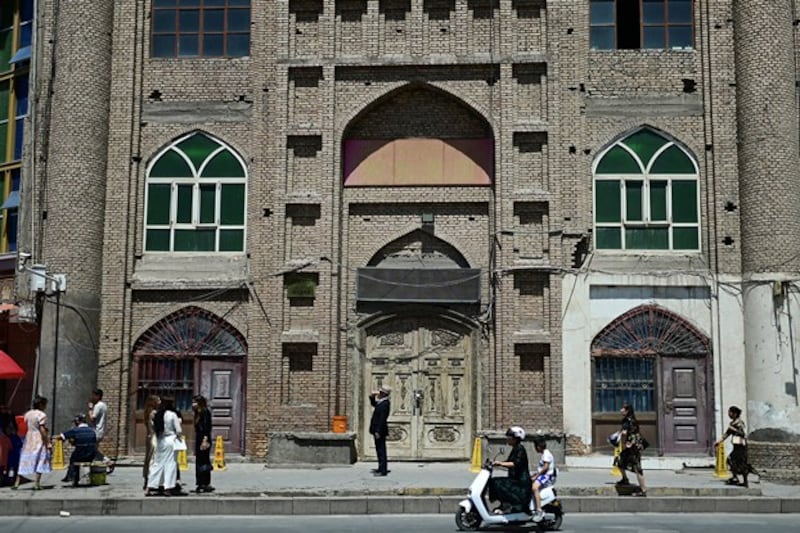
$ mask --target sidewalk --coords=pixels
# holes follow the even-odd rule
[[[452,513],[474,477],[467,463],[390,463],[391,473],[385,477],[373,477],[370,471],[374,464],[362,462],[349,466],[327,467],[304,466],[279,468],[258,463],[235,463],[211,475],[215,493],[177,497],[143,497],[141,466],[118,465],[105,486],[72,488],[60,483],[65,471],[59,471],[43,476],[43,485],[53,488],[35,492],[28,483],[15,492],[7,488],[0,489],[6,515],[57,515],[61,511],[84,515],[160,515],[166,513],[187,515],[204,514],[240,515],[249,514],[323,514]],[[646,472],[648,498],[634,498],[617,495],[609,469],[597,469],[570,467],[561,469],[557,487],[568,512],[697,512],[800,513],[800,485],[779,485],[766,482],[754,483],[747,489],[727,486],[708,469],[689,469],[676,472],[661,470]],[[193,488],[194,472],[191,464],[190,471],[181,472],[185,488]]]

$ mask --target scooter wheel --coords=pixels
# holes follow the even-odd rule
[[[556,517],[553,521],[548,523],[547,525],[547,529],[551,531],[557,531],[561,528],[563,520],[563,515],[560,514],[556,516]]]
[[[460,531],[475,531],[479,529],[481,522],[480,515],[475,510],[467,511],[460,506],[455,515],[455,520],[457,527]]]

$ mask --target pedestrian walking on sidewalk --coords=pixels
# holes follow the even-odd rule
[[[629,403],[625,403],[620,411],[623,417],[619,434],[619,440],[622,444],[622,450],[615,462],[622,473],[622,478],[616,485],[621,486],[630,485],[626,470],[636,474],[639,487],[632,495],[645,497],[647,492],[643,470],[641,464],[641,452],[646,446],[645,441],[640,433],[639,425],[634,412],[633,406]]]
[[[20,459],[19,468],[13,490],[18,489],[22,477],[34,475],[34,485],[33,490],[41,490],[40,480],[42,474],[51,472],[51,454],[52,446],[50,442],[47,424],[47,416],[44,411],[47,406],[47,399],[38,395],[34,400],[33,407],[23,416],[28,429],[23,446]]]
[[[178,488],[176,491],[178,464],[176,458],[175,442],[180,439],[182,432],[181,420],[174,407],[174,402],[173,398],[163,397],[154,419],[154,430],[157,440],[154,454],[149,473],[146,496],[158,495],[160,487],[163,487],[163,495],[167,496],[184,495]]]
[[[388,435],[388,419],[390,412],[390,402],[389,397],[392,390],[388,387],[382,386],[376,391],[372,391],[369,397],[373,409],[373,413],[370,422],[369,431],[374,438],[375,445],[378,461],[378,468],[372,471],[375,476],[385,476],[389,473],[386,446],[386,439]]]
[[[746,427],[744,422],[741,418],[741,409],[736,406],[731,406],[728,411],[728,415],[731,421],[724,435],[715,443],[715,447],[722,445],[727,437],[731,435],[731,440],[733,445],[733,449],[727,461],[732,477],[725,482],[730,485],[739,485],[744,487],[748,487],[748,475],[756,472],[748,462],[746,434]],[[742,475],[742,481],[740,484],[738,476]]]
[[[146,450],[143,468],[144,490],[147,490],[147,486],[150,468],[157,443],[154,427],[154,419],[159,405],[161,401],[157,395],[151,395],[146,400],[144,408],[144,421],[146,429]]]
[[[192,407],[194,414],[195,444],[196,493],[211,492],[215,489],[211,484],[211,477],[212,465],[210,457],[212,425],[212,418],[208,407],[206,398],[201,395],[195,395],[192,401]]]

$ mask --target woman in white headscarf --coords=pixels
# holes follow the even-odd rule
[[[154,429],[156,437],[156,445],[149,471],[146,496],[162,495],[169,496],[183,494],[176,487],[177,483],[178,467],[176,459],[175,443],[180,440],[182,432],[181,419],[174,407],[174,399],[163,397],[154,418]],[[159,487],[163,487],[163,493],[159,493]]]

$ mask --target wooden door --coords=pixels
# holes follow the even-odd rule
[[[660,411],[661,415],[664,439],[663,445],[665,453],[699,453],[707,451],[710,444],[709,437],[706,368],[706,360],[702,358],[665,358],[661,359],[662,389]]]
[[[392,389],[387,448],[390,458],[411,460],[426,459],[462,459],[470,456],[472,407],[469,365],[472,346],[468,332],[454,329],[434,320],[404,319],[368,332],[365,371],[365,385],[369,392],[387,384]],[[372,409],[367,405],[364,418],[365,455],[375,457],[374,443],[368,431]]]
[[[208,360],[200,360],[200,393],[207,398],[212,417],[213,428],[212,439],[215,443],[218,436],[222,435],[227,453],[243,453],[244,405],[244,394],[242,374],[242,363]]]

